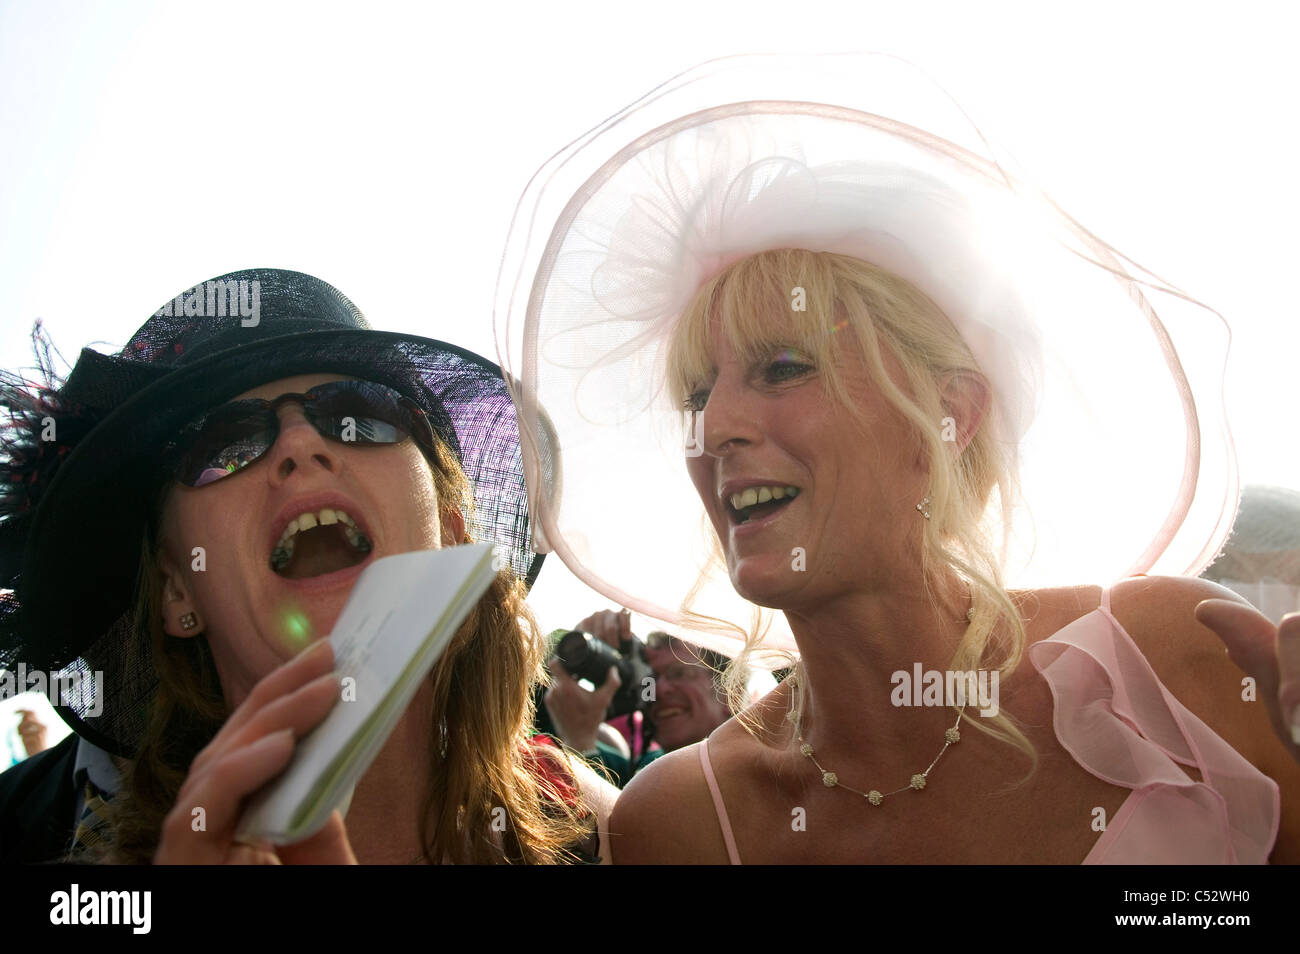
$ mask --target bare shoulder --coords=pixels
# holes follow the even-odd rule
[[[611,850],[615,864],[726,864],[727,855],[719,824],[700,762],[699,746],[707,744],[707,740],[666,754],[639,771],[618,798],[610,823]]]
[[[1202,578],[1169,576],[1141,576],[1120,581],[1111,587],[1112,612],[1118,617],[1122,612],[1136,619],[1157,622],[1163,619],[1165,628],[1199,629],[1212,636],[1209,630],[1197,623],[1191,614],[1197,604],[1208,599],[1225,599],[1245,604],[1245,600],[1233,591],[1219,584]]]
[[[1113,589],[1112,610],[1171,693],[1260,771],[1278,783],[1282,794],[1282,818],[1271,861],[1275,863],[1296,863],[1300,858],[1294,846],[1300,842],[1300,767],[1279,737],[1266,701],[1258,694],[1265,689],[1247,682],[1245,673],[1233,662],[1218,635],[1194,619],[1195,606],[1205,599],[1221,599],[1249,605],[1243,598],[1220,585],[1200,579],[1159,577],[1128,580]]]
[[[1217,583],[1197,578],[1171,577],[1138,577],[1116,584],[1112,589],[1111,612],[1132,638],[1162,683],[1183,704],[1249,760],[1258,764],[1261,748],[1273,736],[1265,706],[1243,694],[1245,674],[1232,662],[1220,637],[1196,620],[1194,613],[1197,604],[1210,598],[1246,603],[1241,597]]]
[[[1197,577],[1133,577],[1110,586],[1110,612],[1144,656],[1156,676],[1171,694],[1241,753],[1257,764],[1261,726],[1268,723],[1263,707],[1242,701],[1243,674],[1230,659],[1220,637],[1196,620],[1195,607],[1207,598],[1244,602],[1235,593],[1215,583]],[[1021,601],[1034,621],[1030,635],[1031,642],[1049,636],[1071,622],[1099,608],[1101,588],[1095,585],[1026,591]]]
[[[745,711],[750,718],[733,717],[714,730],[711,738],[667,754],[641,770],[619,796],[611,823],[611,840],[615,864],[728,864],[729,858],[718,814],[702,767],[700,747],[707,744],[710,763],[723,791],[753,793],[757,779],[771,774],[755,769],[763,765],[765,748],[750,728],[769,733],[775,724],[785,726],[784,717],[789,708],[789,684],[781,684]]]
[[[1216,634],[1195,620],[1194,610],[1200,602],[1210,599],[1222,599],[1245,603],[1236,593],[1216,583],[1196,577],[1134,577],[1116,584],[1111,589],[1111,612],[1137,644],[1162,680],[1172,691],[1175,685],[1200,685],[1209,671],[1194,672],[1191,667],[1204,665],[1218,676],[1240,671],[1228,660],[1225,646]],[[1239,689],[1240,676],[1235,681]]]

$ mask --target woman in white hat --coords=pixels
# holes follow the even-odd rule
[[[1235,469],[1221,415],[1222,320],[1106,246],[992,159],[949,103],[901,96],[919,86],[884,57],[722,60],[672,80],[555,156],[525,193],[503,276],[505,331],[525,431],[536,430],[539,403],[553,415],[563,469],[563,494],[540,501],[535,516],[546,541],[582,579],[621,604],[679,626],[701,645],[753,653],[761,646],[798,652],[795,675],[705,741],[662,758],[623,792],[611,825],[616,862],[1209,862],[1300,861],[1300,763],[1283,723],[1300,699],[1279,690],[1298,676],[1295,621],[1276,629],[1221,588],[1192,578],[1222,545],[1236,501]]]

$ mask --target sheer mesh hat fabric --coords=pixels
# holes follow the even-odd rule
[[[335,373],[384,383],[412,399],[426,413],[438,437],[453,450],[474,488],[474,505],[466,526],[476,541],[493,544],[517,576],[531,587],[544,558],[533,549],[518,427],[512,402],[498,365],[456,346],[415,336],[373,330],[357,307],[328,283],[301,273],[270,268],[229,273],[185,291],[146,321],[120,352],[111,356],[84,349],[64,383],[54,379],[47,359],[42,382],[8,375],[2,394],[8,417],[0,476],[3,488],[0,546],[0,585],[9,590],[0,619],[0,667],[68,673],[103,673],[103,698],[92,698],[90,678],[81,679],[82,699],[60,709],[77,732],[109,751],[129,756],[142,731],[156,680],[147,639],[139,638],[132,616],[142,540],[167,477],[158,463],[165,446],[194,417],[264,382],[304,373]],[[553,459],[549,444],[536,450],[539,461]]]
[[[563,458],[563,494],[535,502],[541,536],[581,580],[620,604],[669,624],[704,646],[735,653],[736,630],[771,625],[768,644],[793,650],[788,627],[735,596],[725,569],[709,559],[711,530],[685,469],[690,421],[666,388],[666,355],[676,322],[701,285],[747,255],[791,247],[849,255],[895,272],[925,293],[950,318],[993,388],[996,412],[988,421],[1020,477],[1021,498],[989,504],[1012,519],[1003,543],[1005,582],[1012,587],[1109,581],[1133,573],[1195,573],[1213,559],[1230,527],[1237,496],[1236,469],[1221,396],[1228,335],[1223,317],[1129,260],[1056,206],[934,83],[910,65],[880,54],[741,57],[714,61],[675,77],[558,151],[533,177],[520,202],[503,262],[495,315],[502,364],[517,381],[522,427],[540,433],[540,406],[549,413]],[[704,628],[686,608],[720,618],[730,625]]]

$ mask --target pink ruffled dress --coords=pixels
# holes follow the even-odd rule
[[[1165,689],[1133,640],[1111,613],[1107,588],[1097,609],[1028,648],[1030,661],[1048,682],[1054,699],[1054,730],[1060,743],[1083,768],[1106,782],[1132,790],[1082,863],[1086,864],[1266,864],[1281,822],[1279,785],[1259,771]],[[734,836],[710,762],[707,739],[698,750],[731,863],[740,864]],[[1179,765],[1197,769],[1202,781],[1193,780]]]

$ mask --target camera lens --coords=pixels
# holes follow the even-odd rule
[[[585,679],[597,687],[604,683],[610,667],[620,665],[621,659],[619,653],[591,635],[578,631],[567,632],[560,640],[554,655],[574,678]]]

